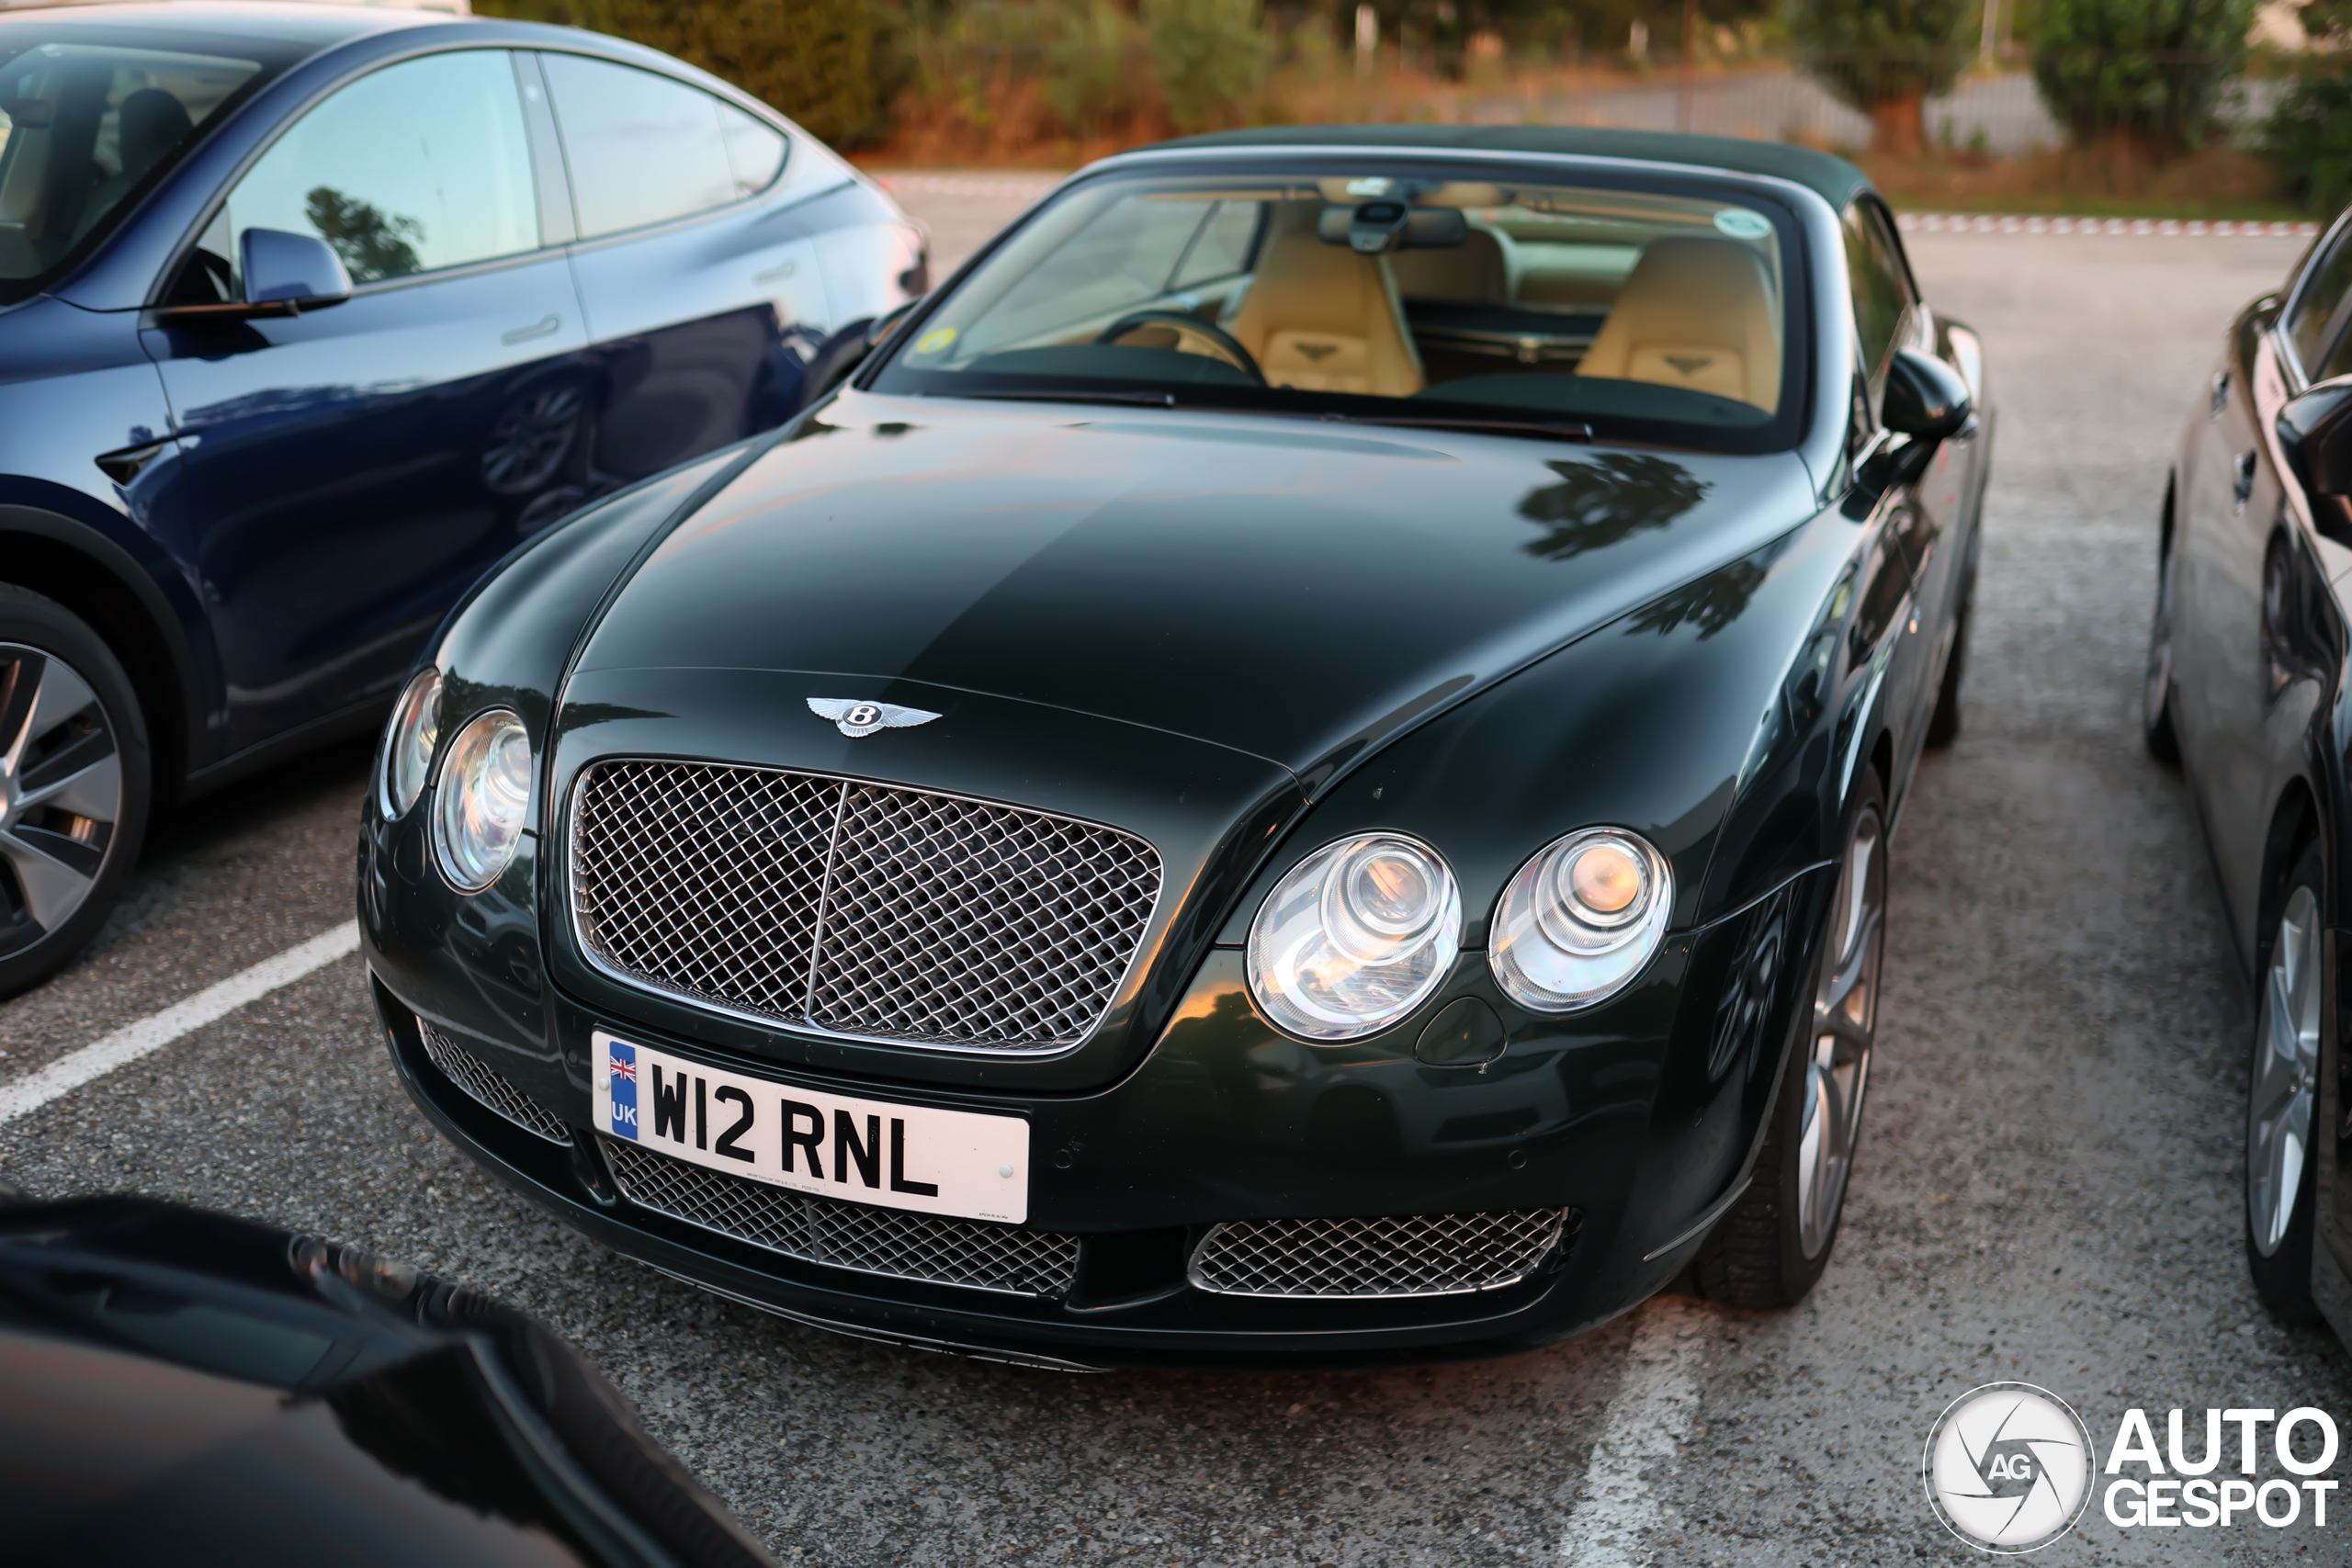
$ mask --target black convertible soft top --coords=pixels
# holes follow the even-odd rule
[[[1471,152],[1489,151],[1625,159],[1700,166],[1780,178],[1812,188],[1838,211],[1871,186],[1867,176],[1856,165],[1832,154],[1789,144],[1706,135],[1573,127],[1444,125],[1339,125],[1287,127],[1207,134],[1158,143],[1153,150],[1295,146],[1435,149]]]

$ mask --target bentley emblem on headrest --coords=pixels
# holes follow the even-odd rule
[[[1687,377],[1691,376],[1712,364],[1713,355],[1674,355],[1670,354],[1664,356],[1668,364]]]
[[[852,739],[863,737],[888,728],[908,728],[921,725],[943,716],[937,713],[884,703],[812,697],[806,699],[809,710],[819,716],[835,722],[842,734]]]
[[[1313,362],[1318,363],[1337,351],[1339,345],[1335,344],[1327,344],[1298,342],[1294,344],[1297,351]]]

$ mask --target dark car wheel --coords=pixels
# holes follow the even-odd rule
[[[60,968],[96,932],[139,852],[151,804],[151,767],[143,721],[128,677],[103,640],[84,622],[48,598],[0,584],[0,998],[18,993]]]
[[[1786,1068],[1749,1189],[1703,1243],[1691,1269],[1698,1288],[1709,1299],[1746,1307],[1786,1307],[1802,1301],[1820,1277],[1832,1251],[1859,1136],[1872,1045],[1883,948],[1887,875],[1883,793],[1873,772],[1869,773],[1849,815],[1838,881],[1815,954],[1806,1031]]]
[[[2311,1289],[2315,1205],[2311,1152],[2319,1076],[2319,1048],[2326,984],[2323,938],[2323,859],[2316,840],[2302,851],[2291,873],[2267,944],[2267,953],[2253,1041],[2246,1134],[2246,1252],[2256,1291],[2267,1307],[2292,1322],[2317,1321]]]
[[[543,489],[559,476],[573,451],[587,414],[587,398],[577,386],[560,385],[539,389],[517,401],[495,421],[481,458],[482,479],[493,494],[526,495]]]
[[[1973,594],[1963,597],[1957,620],[1952,645],[1947,658],[1937,697],[1925,737],[1925,745],[1930,748],[1949,747],[1958,737],[1962,721],[1962,690],[1973,613]]]
[[[2148,752],[2158,761],[2168,765],[2177,765],[2181,759],[2174,715],[2173,649],[2171,632],[2173,561],[2169,549],[2160,558],[2156,603],[2153,617],[2143,687],[2143,737]]]

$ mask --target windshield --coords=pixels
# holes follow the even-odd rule
[[[1267,174],[1122,174],[1080,184],[1034,216],[930,311],[872,384],[882,392],[1000,397],[1066,394],[1261,408],[1411,422],[1583,426],[1595,433],[1747,452],[1792,445],[1804,355],[1791,354],[1796,221],[1785,208],[1740,187],[1527,180],[1523,173],[1334,164]]]
[[[228,100],[253,85],[265,69],[260,61],[172,49],[71,39],[27,40],[14,28],[0,42],[0,299],[18,297],[90,249],[142,193],[189,149]]]

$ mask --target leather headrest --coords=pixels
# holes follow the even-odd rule
[[[1762,260],[1750,246],[1727,239],[1692,236],[1660,239],[1646,245],[1577,370],[1582,376],[1640,380],[1710,392],[1772,412],[1778,406],[1782,361],[1779,324]]]

